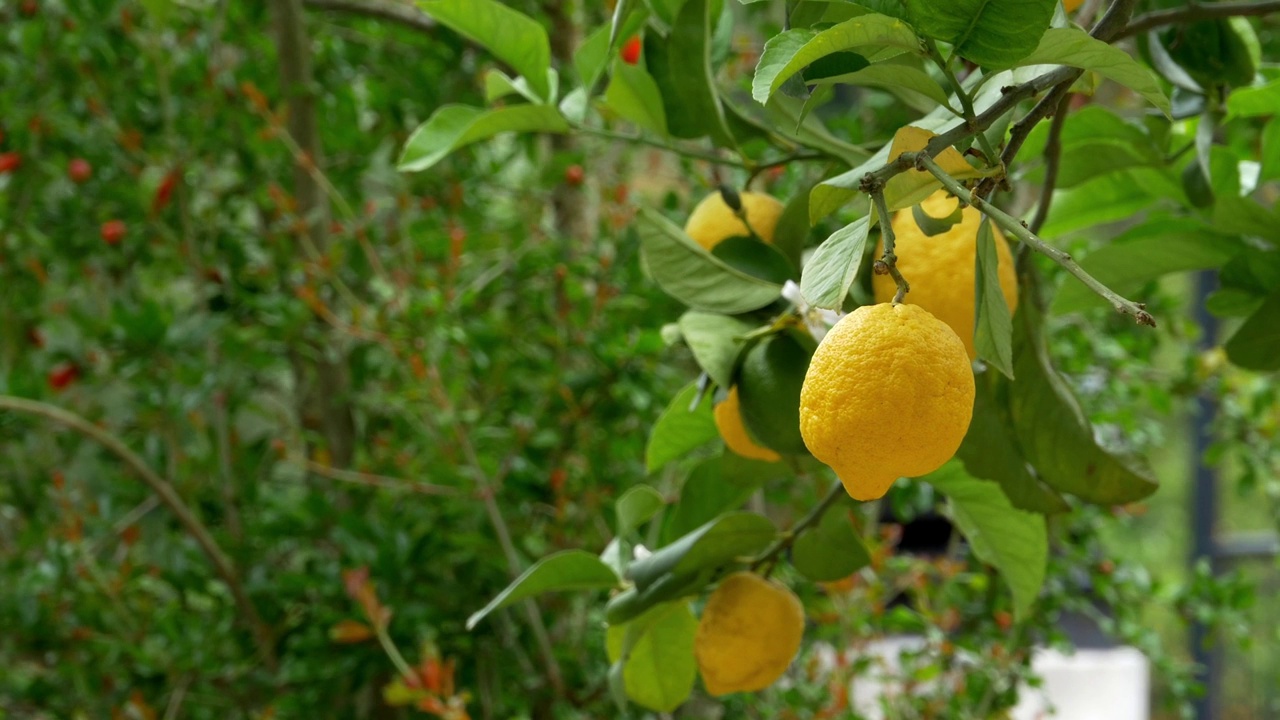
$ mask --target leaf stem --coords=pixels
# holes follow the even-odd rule
[[[1156,323],[1152,315],[1146,311],[1144,304],[1131,301],[1121,296],[1096,279],[1086,271],[1068,254],[1042,240],[1023,223],[967,189],[958,181],[945,172],[931,157],[924,153],[916,153],[915,161],[919,169],[928,171],[938,179],[947,190],[989,217],[1008,232],[1033,249],[1050,258],[1111,304],[1116,311],[1134,317],[1138,324],[1155,327]]]
[[[1120,39],[1141,33],[1158,27],[1196,21],[1222,18],[1265,15],[1280,12],[1280,1],[1274,0],[1239,2],[1198,3],[1146,13],[1135,18],[1115,36]]]
[[[944,74],[961,103],[963,112],[963,118],[978,141],[988,163],[994,162],[998,155],[987,136],[977,128],[977,118],[974,105],[971,96],[965,90],[952,68],[952,63],[956,57],[954,53],[944,61],[934,39],[929,39],[927,45],[929,53],[934,62]]]

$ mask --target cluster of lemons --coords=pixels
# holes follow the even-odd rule
[[[744,457],[774,462],[793,449],[793,433],[810,453],[835,471],[850,496],[863,501],[882,497],[898,477],[925,476],[951,459],[961,444],[971,420],[975,391],[973,372],[976,238],[982,215],[972,207],[963,208],[960,221],[932,237],[919,227],[910,209],[898,212],[891,220],[896,240],[897,267],[912,284],[906,303],[891,303],[897,287],[891,277],[876,275],[871,283],[877,303],[860,307],[837,321],[808,359],[798,394],[798,406],[782,392],[768,414],[782,419],[783,426],[762,433],[760,422],[744,422],[741,398],[751,355],[744,359],[737,385],[727,388],[714,408],[714,420],[728,449]],[[726,577],[708,599],[695,638],[695,655],[707,690],[714,695],[763,689],[778,680],[799,650],[805,616],[799,599],[784,585],[747,571]],[[728,238],[753,235],[770,244],[784,207],[774,197],[754,192],[740,193],[741,211],[734,211],[717,191],[701,201],[684,227],[689,237],[709,251]],[[999,285],[1011,310],[1017,305],[1017,285],[1012,256],[1003,234],[993,228],[998,260]],[[960,201],[941,190],[920,204],[931,217],[951,217]],[[798,409],[798,428],[785,426]]]

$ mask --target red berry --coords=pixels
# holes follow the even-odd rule
[[[55,390],[63,390],[75,381],[79,373],[77,366],[73,363],[69,362],[64,362],[57,365],[49,371],[47,379],[49,386]]]
[[[76,158],[71,160],[68,166],[68,174],[71,180],[76,183],[83,183],[89,180],[92,174],[92,167],[87,161],[81,158]]]
[[[24,16],[31,17],[36,14],[38,7],[37,0],[24,0],[20,6],[20,11]]]
[[[153,214],[157,214],[169,204],[174,190],[180,177],[180,168],[175,168],[166,174],[160,182],[154,195],[151,210]]]
[[[10,173],[15,171],[22,165],[22,158],[20,154],[16,152],[8,152],[6,153],[0,153],[0,174]]]
[[[119,220],[110,220],[101,225],[100,232],[102,239],[108,244],[113,246],[119,244],[126,232],[126,227],[123,221]]]
[[[641,39],[637,36],[631,36],[624,44],[620,52],[621,59],[626,63],[630,65],[637,65],[641,54]]]
[[[574,164],[565,169],[565,182],[571,186],[579,186],[584,182],[585,176],[585,172],[581,165]]]

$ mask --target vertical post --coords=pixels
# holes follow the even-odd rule
[[[1207,559],[1213,571],[1217,571],[1217,544],[1215,535],[1217,514],[1217,485],[1215,471],[1205,462],[1205,455],[1213,439],[1211,426],[1217,410],[1216,400],[1203,391],[1197,396],[1193,424],[1194,475],[1190,497],[1190,511],[1192,538],[1189,562],[1192,569],[1203,559]],[[1193,621],[1189,629],[1190,653],[1199,667],[1198,680],[1204,684],[1204,694],[1195,701],[1195,717],[1199,720],[1212,720],[1215,716],[1219,694],[1221,651],[1213,642],[1208,629],[1201,623]],[[1217,342],[1218,320],[1205,309],[1205,299],[1217,286],[1216,272],[1211,271],[1197,273],[1194,311],[1202,333],[1197,347],[1202,351],[1212,348]]]

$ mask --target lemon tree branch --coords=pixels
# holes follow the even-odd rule
[[[772,565],[777,556],[789,549],[806,530],[819,522],[829,507],[845,493],[843,484],[837,480],[818,503],[791,528],[783,532],[779,538],[751,563],[751,569],[756,569],[766,564]]]
[[[894,279],[897,288],[892,303],[901,303],[910,289],[909,284],[896,266],[895,236],[887,204],[882,187],[875,190],[872,194],[880,224],[884,250],[882,256],[874,265],[874,272],[881,275],[888,274]]]
[[[1134,317],[1139,325],[1155,326],[1155,320],[1142,303],[1137,303],[1124,298],[1096,279],[1086,271],[1067,253],[1047,243],[1030,230],[1025,223],[1011,216],[967,189],[958,181],[949,175],[928,154],[916,153],[916,162],[919,169],[928,171],[940,181],[945,188],[964,202],[972,205],[1026,245],[1050,258],[1111,304],[1116,311]]]

